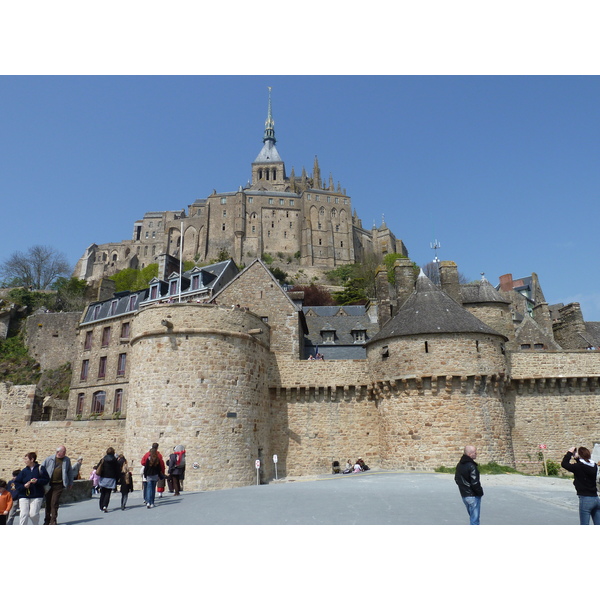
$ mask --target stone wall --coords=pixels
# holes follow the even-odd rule
[[[510,377],[514,380],[520,380],[534,378],[557,378],[580,377],[591,378],[600,376],[600,353],[586,350],[572,350],[574,351],[522,353],[507,353]]]
[[[255,479],[254,460],[270,454],[270,430],[267,381],[267,366],[270,359],[268,342],[269,330],[258,316],[243,310],[207,304],[173,304],[169,305],[155,305],[142,309],[135,320],[131,342],[132,361],[136,366],[131,375],[126,431],[127,435],[126,455],[141,456],[153,442],[158,442],[163,453],[168,455],[176,444],[185,444],[187,457],[186,490],[216,489],[252,484]],[[193,469],[193,462],[198,463],[199,469]]]
[[[0,383],[0,477],[10,479],[12,470],[24,468],[24,454],[33,451],[37,453],[39,461],[52,454],[58,446],[65,445],[70,458],[76,460],[79,456],[83,456],[82,478],[87,478],[92,468],[102,457],[109,446],[113,446],[119,453],[124,447],[125,421],[88,421],[84,422],[70,421],[29,422],[35,397],[35,386],[15,386],[5,383]]]
[[[77,329],[81,316],[81,312],[72,312],[68,313],[37,313],[27,318],[25,336],[29,354],[39,362],[41,370],[55,369],[66,363],[74,363],[78,348],[76,342],[78,333]]]

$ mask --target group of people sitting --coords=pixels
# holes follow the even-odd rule
[[[345,467],[343,471],[341,471],[343,474],[356,473],[369,470],[369,468],[361,457],[360,457],[354,462],[350,459],[347,460]],[[340,467],[338,461],[334,461],[332,464],[334,474],[340,473]]]

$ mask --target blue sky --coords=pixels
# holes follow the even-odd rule
[[[600,320],[600,283],[596,276],[596,242],[600,177],[600,78],[592,76],[255,76],[0,76],[0,158],[3,174],[0,183],[0,200],[7,223],[0,241],[0,260],[35,243],[54,245],[74,264],[89,244],[111,242],[130,238],[134,221],[147,211],[181,209],[216,190],[230,192],[249,181],[251,164],[261,148],[267,108],[268,89],[271,85],[277,144],[289,174],[293,166],[298,175],[304,165],[309,173],[317,154],[323,177],[342,184],[367,228],[383,220],[406,245],[411,258],[421,265],[433,259],[432,241],[440,241],[439,258],[454,261],[470,281],[482,274],[495,285],[502,274],[512,273],[515,278],[538,273],[548,303],[580,301],[586,320]]]

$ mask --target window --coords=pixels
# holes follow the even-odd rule
[[[149,236],[149,232],[147,230],[145,233],[145,237],[147,240]]]
[[[531,345],[529,344],[521,344],[521,349],[525,350],[526,349],[530,349],[531,347]]]
[[[101,309],[101,305],[96,305],[94,308],[92,319],[97,319],[99,315]]]
[[[227,215],[227,211],[225,210],[227,209],[223,210],[223,217],[226,217]]]
[[[106,326],[103,330],[102,335],[102,341],[101,343],[102,347],[106,347],[109,345],[111,328]]]
[[[121,330],[120,337],[123,338],[129,338],[130,334],[130,322],[123,322],[121,326]]]
[[[192,276],[191,281],[191,289],[194,290],[198,290],[200,286],[200,276],[201,275],[197,274]]]
[[[90,360],[86,359],[82,361],[82,364],[80,378],[81,381],[86,381],[88,377],[89,367],[89,361]]]
[[[132,311],[135,310],[136,303],[137,299],[137,295],[138,294],[134,295],[129,298],[128,307],[128,311]]]
[[[221,197],[220,201],[221,205],[225,205],[227,201],[228,200],[224,197]]]
[[[327,196],[327,202],[330,203],[331,201],[331,197],[329,196]]]
[[[362,330],[355,330],[352,332],[353,338],[355,343],[360,343],[365,342],[366,338],[366,331]]]
[[[320,200],[320,199],[319,195],[315,195],[315,199],[318,203]]]
[[[122,410],[123,390],[118,388],[115,392],[113,408],[113,413],[121,412]]]
[[[177,294],[178,290],[178,280],[174,280],[170,282],[169,290],[169,294],[172,295],[173,295]]]
[[[285,200],[280,198],[279,200],[279,204],[283,206],[285,201],[283,201]]]
[[[544,344],[542,343],[535,343],[534,345],[534,349],[544,349]]]
[[[106,372],[107,356],[102,356],[104,357],[100,357],[99,365],[98,378],[103,378],[106,376]]]
[[[222,231],[225,231],[226,230],[226,226],[224,222],[222,225]]]
[[[126,363],[126,357],[127,357],[126,353],[120,353],[118,359],[117,376],[123,376],[125,375]]]
[[[311,195],[309,192],[307,195],[307,200],[311,201],[309,200],[311,200]]]
[[[85,335],[84,350],[89,350],[92,348],[93,332],[92,330],[88,330]]]
[[[289,204],[290,206],[294,206],[294,200],[292,199],[290,199]]]
[[[152,300],[157,299],[158,295],[158,291],[159,285],[157,284],[153,286],[152,285],[150,292],[150,299]]]
[[[334,343],[335,339],[335,331],[322,331],[321,333],[322,335],[323,343]]]
[[[83,410],[85,395],[84,393],[79,393],[77,397],[76,411],[76,415],[81,415],[83,414]]]
[[[424,342],[424,347],[425,353],[429,353],[429,346],[427,341]]]
[[[110,305],[109,316],[111,316],[115,314],[117,310],[118,302],[118,300],[112,300]]]
[[[253,203],[253,197],[248,197],[247,201],[249,202],[247,203]]]
[[[256,226],[252,225],[251,228],[251,232],[254,233],[256,232]]]
[[[105,403],[106,397],[106,393],[103,391],[98,391],[93,394],[91,412],[94,413],[100,414],[104,412]]]
[[[268,204],[271,205],[275,204],[274,203],[274,199],[273,198],[269,198],[268,200]]]

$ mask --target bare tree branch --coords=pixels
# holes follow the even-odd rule
[[[58,276],[69,276],[71,270],[70,266],[64,254],[48,246],[36,245],[28,249],[27,254],[20,251],[14,252],[5,262],[0,265],[0,274],[5,280],[9,280],[14,284],[35,289],[47,289]]]

